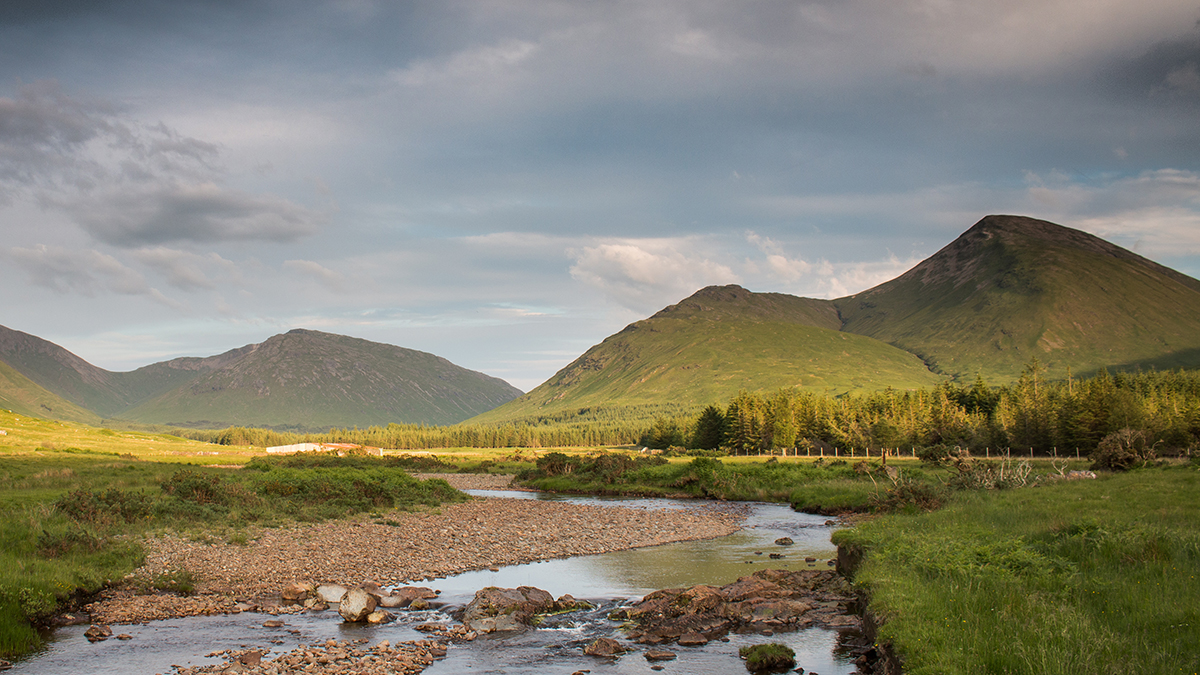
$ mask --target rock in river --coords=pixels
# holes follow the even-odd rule
[[[375,597],[362,588],[353,588],[346,592],[340,600],[338,611],[346,622],[362,622],[375,610],[377,605]]]
[[[648,595],[637,605],[615,611],[610,618],[630,620],[638,625],[627,635],[638,643],[657,644],[674,641],[684,644],[694,641],[717,639],[732,630],[763,633],[817,625],[832,626],[852,625],[858,619],[849,614],[847,608],[853,599],[850,587],[844,579],[832,571],[802,570],[763,570],[725,586],[717,587],[705,585],[656,591]]]
[[[501,631],[519,630],[528,624],[533,615],[555,610],[554,596],[543,590],[527,586],[522,586],[515,589],[488,587],[477,592],[474,599],[466,607],[461,621],[470,629],[482,633]]]

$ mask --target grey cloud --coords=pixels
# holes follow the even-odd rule
[[[185,291],[208,290],[215,288],[216,284],[205,270],[212,269],[224,279],[240,280],[236,264],[214,253],[203,255],[162,247],[154,247],[135,251],[131,254],[137,261],[163,275],[170,285]]]
[[[273,195],[254,195],[221,187],[212,183],[152,185],[139,191],[115,191],[71,203],[68,208],[78,222],[97,239],[114,245],[128,247],[182,241],[204,243],[251,240],[289,242],[314,232],[323,220],[323,215]]]
[[[41,245],[31,248],[10,248],[7,255],[28,274],[31,282],[59,293],[75,292],[93,298],[104,291],[124,295],[150,295],[152,290],[142,275],[126,266],[113,257],[93,250],[74,250]]]
[[[110,131],[111,127],[96,108],[69,98],[52,81],[23,86],[15,98],[0,98],[0,196],[12,196],[20,187],[36,185],[46,186],[61,183],[80,183],[79,172],[95,173],[99,166],[79,154],[85,144]]]

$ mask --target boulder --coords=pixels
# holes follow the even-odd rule
[[[101,641],[113,635],[110,627],[106,625],[91,625],[85,632],[84,634],[87,639],[92,642]]]
[[[601,637],[588,644],[584,649],[585,655],[615,658],[627,651],[623,645],[613,638]]]
[[[678,643],[682,646],[702,646],[708,643],[710,641],[703,635],[696,632],[689,632],[678,637]]]
[[[360,588],[349,589],[340,599],[338,611],[346,622],[363,622],[376,608],[377,604],[374,596]]]
[[[408,605],[409,609],[415,611],[421,611],[430,609],[431,605],[425,598],[417,598]]]
[[[436,598],[438,593],[426,587],[420,587],[406,586],[394,590],[389,594],[382,597],[379,602],[380,606],[390,608],[405,607],[410,605],[413,601],[418,599],[427,600]]]
[[[392,614],[383,610],[376,610],[367,615],[366,620],[367,623],[376,625],[390,622],[395,619]]]
[[[787,537],[782,537],[777,539],[776,539],[774,543],[781,546],[790,546],[794,544],[794,542],[791,538]]]
[[[291,602],[296,602],[305,600],[315,591],[315,587],[311,584],[304,582],[297,582],[285,586],[281,591],[281,596],[284,601]]]
[[[472,630],[483,633],[502,631],[517,630],[529,624],[530,619],[536,614],[554,611],[555,605],[553,597],[546,591],[532,587],[522,586],[515,589],[488,587],[477,592],[474,599],[465,608],[461,622]]]
[[[565,594],[555,601],[555,611],[562,612],[572,611],[578,609],[591,609],[595,606],[586,601],[576,599],[571,594]]]
[[[328,603],[334,603],[339,602],[342,596],[349,590],[347,587],[337,584],[321,584],[316,587],[315,592],[318,598],[322,601]]]
[[[610,619],[631,621],[635,624],[626,635],[637,643],[654,645],[676,641],[681,645],[700,644],[723,636],[732,630],[765,634],[778,630],[792,630],[811,625],[833,626],[854,624],[859,618],[847,614],[847,608],[854,598],[848,583],[833,571],[791,570],[761,570],[722,587],[700,585],[685,589],[667,589],[650,593],[638,604],[612,612]]]

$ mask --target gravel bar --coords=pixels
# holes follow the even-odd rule
[[[296,581],[353,585],[372,580],[386,586],[429,580],[477,569],[725,536],[738,530],[744,518],[742,511],[704,502],[693,508],[656,510],[547,501],[494,498],[476,499],[421,513],[397,511],[384,514],[385,525],[360,518],[253,531],[248,545],[198,542],[170,534],[146,539],[147,561],[133,575],[145,580],[181,568],[194,575],[199,596],[189,603],[170,595],[132,596],[116,592],[89,607],[94,616],[115,624],[227,611],[235,599],[276,597],[283,586]]]

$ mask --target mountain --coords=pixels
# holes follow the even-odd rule
[[[48,391],[7,364],[0,360],[0,407],[22,415],[77,422],[94,425],[101,423],[101,417],[94,412],[83,408]]]
[[[885,383],[901,388],[932,386],[940,380],[916,356],[871,338],[838,331],[842,323],[832,302],[774,293],[755,293],[735,285],[705,288],[643,321],[636,322],[592,348],[531,392],[473,420],[480,422],[521,419],[594,407],[642,407],[647,410],[666,404],[686,408],[723,402],[743,388],[752,390],[794,387],[832,393],[878,389]]]
[[[843,330],[872,337],[918,355],[935,371],[961,380],[973,380],[978,373],[992,383],[1011,382],[1034,356],[1049,368],[1050,377],[1065,377],[1067,367],[1082,376],[1101,369],[1200,367],[1200,282],[1092,235],[1042,220],[1016,216],[987,216],[954,241],[900,277],[853,296],[833,300],[844,322]]]
[[[100,416],[144,423],[207,428],[241,425],[307,430],[406,422],[436,424],[456,423],[519,396],[521,392],[502,380],[465,369],[432,354],[354,338],[300,329],[208,358],[183,358],[152,364],[130,372],[116,373],[97,368],[57,345],[28,334],[0,327],[0,404],[30,414],[95,423]]]
[[[709,287],[604,340],[529,393],[472,421],[508,421],[546,416],[570,417],[572,409],[615,408],[669,404],[684,408],[726,401],[740,389],[767,391],[786,386],[832,393],[927,386],[946,378],[970,381],[980,374],[993,385],[1015,380],[1034,356],[1048,368],[1050,378],[1092,374],[1100,369],[1200,367],[1200,282],[1085,232],[1026,217],[996,215],[985,217],[950,244],[898,278],[852,296],[826,301],[772,293],[753,293],[737,286]]]

